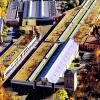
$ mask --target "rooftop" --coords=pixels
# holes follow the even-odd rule
[[[24,4],[24,11],[23,18],[49,18],[55,15],[56,15],[56,9],[55,11],[54,1],[50,0],[52,1],[45,1],[39,0],[41,1],[25,1]],[[34,10],[35,11],[32,10],[33,8]]]
[[[27,80],[30,75],[31,75],[35,68],[37,68],[39,64],[40,63],[42,62],[44,57],[45,57],[47,52],[49,52],[55,43],[63,33],[63,32],[66,28],[66,22],[68,26],[68,23],[66,21],[70,22],[78,11],[80,9],[75,8],[75,9],[69,11],[59,23],[50,34],[45,40],[45,42],[42,42],[42,43],[34,53],[24,65],[16,75],[13,80],[19,80],[17,81],[21,80],[22,81]],[[45,59],[45,63],[44,65],[46,64],[50,57],[46,60]],[[54,49],[51,55],[53,54],[53,52],[57,49]],[[46,41],[50,41],[51,42],[46,42]],[[34,63],[33,61],[34,59]]]
[[[39,81],[41,77],[45,77],[49,79],[47,80],[51,80],[50,81],[52,80],[55,84],[56,81],[56,84],[61,74],[63,74],[66,68],[68,68],[68,65],[69,67],[71,60],[72,62],[72,57],[77,50],[78,48],[78,44],[72,40],[70,39],[66,41],[67,42],[62,43],[58,49],[51,58],[44,69],[41,73],[39,77],[38,78]],[[49,78],[52,77],[53,75],[54,80]],[[73,48],[70,52],[69,49],[70,49]]]
[[[80,26],[79,29],[73,37],[75,41],[77,41],[79,43],[84,43],[87,38],[89,33],[91,30],[93,26],[94,24],[95,26],[95,22],[99,27],[99,22],[100,24],[99,20],[100,12],[99,14],[100,10],[100,5],[99,7],[100,1],[97,0],[94,6],[87,16],[83,22]],[[98,20],[98,21],[97,22],[97,20]],[[93,37],[93,39],[94,39],[94,38]],[[91,38],[91,40],[92,40],[92,39]]]
[[[12,3],[8,5],[8,7],[6,15],[6,17],[7,15],[6,20],[9,19],[16,19],[17,15],[17,11],[19,6],[19,2],[20,1],[16,0],[12,2],[10,2]]]

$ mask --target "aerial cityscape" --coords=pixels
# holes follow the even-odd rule
[[[0,100],[100,100],[100,0],[0,0]]]

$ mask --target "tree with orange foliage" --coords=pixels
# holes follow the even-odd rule
[[[1,19],[2,12],[2,8],[0,6],[0,17]]]
[[[97,59],[100,59],[100,50],[96,50],[95,53]]]
[[[0,80],[1,82],[4,78],[4,72],[6,69],[6,67],[2,64],[0,64]]]
[[[5,89],[2,87],[0,87],[0,100],[10,100],[10,99],[7,95]]]

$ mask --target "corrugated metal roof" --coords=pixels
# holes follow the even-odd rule
[[[74,54],[78,49],[78,44],[72,40],[67,40],[67,41],[60,46],[60,47],[55,53],[46,66],[40,75],[37,79],[38,80],[42,79],[40,78],[43,77],[47,78],[49,82],[53,83],[57,83],[58,80],[61,74],[64,73],[64,72],[66,68],[66,66],[70,64],[73,58],[72,57]]]
[[[78,44],[71,39],[67,42],[69,43],[66,43],[66,44],[61,52],[54,63],[53,64],[48,72],[45,77],[46,78],[47,78],[49,82],[53,83],[57,83],[59,79],[59,77],[63,74],[66,69],[71,63],[73,59],[73,57],[76,51],[78,51]]]
[[[24,4],[24,9],[23,18],[29,17],[28,16],[29,6],[29,2],[27,1],[25,1]]]
[[[48,18],[52,16],[51,14],[51,10],[55,9],[55,7],[54,9],[55,5],[52,9],[50,3],[48,2],[55,2],[53,1],[52,0],[50,1],[46,1],[40,0],[38,1],[25,1],[24,4],[24,11],[23,18],[44,18],[44,17]]]
[[[38,80],[42,79],[40,78],[43,77],[47,74],[47,73],[53,64],[56,60],[59,55],[65,46],[68,41],[67,41],[61,45],[52,57],[44,69],[40,75],[37,79]]]

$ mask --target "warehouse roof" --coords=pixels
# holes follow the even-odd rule
[[[39,81],[41,77],[43,77],[47,78],[49,82],[53,83],[57,83],[59,79],[59,78],[61,75],[62,74],[63,74],[67,67],[68,66],[69,66],[74,57],[73,57],[76,51],[77,49],[78,51],[78,45],[75,41],[74,43],[74,40],[70,39],[71,40],[68,40],[60,46],[60,47],[56,52],[49,62],[48,63],[46,67],[44,69],[38,78]]]
[[[55,3],[52,2],[55,2],[51,0],[49,1],[44,1],[40,0],[38,1],[25,1],[24,4],[24,9],[23,18],[50,18],[50,17],[55,15],[55,13],[52,14],[52,12],[53,12],[57,11],[55,9],[55,5],[52,9],[51,6],[51,5]]]

